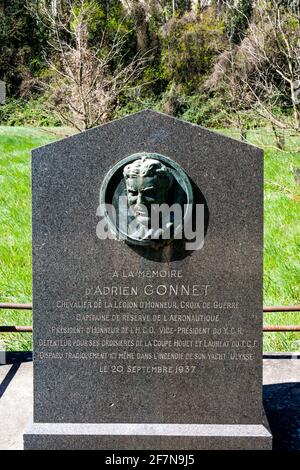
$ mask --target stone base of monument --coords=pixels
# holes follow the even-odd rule
[[[67,423],[34,423],[27,430],[24,436],[24,450],[58,450],[62,449],[111,450],[211,450],[272,450],[272,436],[266,424],[244,424],[226,425],[218,424],[214,425],[208,424],[153,424],[113,423],[91,424],[79,423],[75,424]]]

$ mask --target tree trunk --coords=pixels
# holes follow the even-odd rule
[[[244,142],[248,141],[247,140],[247,129],[245,127],[241,118],[238,113],[237,120],[238,126],[240,134],[240,140]]]
[[[276,127],[273,122],[271,124],[274,135],[277,148],[281,150],[284,150],[285,146],[285,139],[284,135],[279,132],[278,131]]]
[[[296,130],[300,131],[300,112],[298,108],[299,104],[298,91],[296,88],[295,83],[293,80],[291,83],[291,97],[292,101],[294,118],[294,122]]]
[[[53,16],[56,17],[57,15],[57,0],[51,0],[51,11]]]

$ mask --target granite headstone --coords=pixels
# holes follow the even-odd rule
[[[263,154],[260,149],[162,114],[146,110],[34,150],[32,156],[33,301],[34,361],[34,421],[24,434],[24,447],[29,449],[270,449],[272,440],[264,418],[262,403],[262,316]],[[182,169],[191,186],[194,200],[204,207],[204,243],[201,249],[187,250],[179,243],[158,247],[140,246],[111,238],[100,239],[97,234],[99,219],[99,197],[105,180],[115,166],[123,171],[129,157],[144,152],[163,156],[164,165]]]

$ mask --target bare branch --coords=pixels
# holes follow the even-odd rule
[[[125,51],[127,38],[122,32],[122,21],[118,26],[117,30],[112,40],[108,41],[105,30],[102,31],[99,43],[96,48],[89,45],[89,19],[92,15],[96,2],[83,0],[79,3],[74,0],[68,0],[67,12],[63,11],[57,6],[57,10],[53,12],[44,5],[39,14],[39,21],[43,22],[49,33],[48,45],[51,49],[52,55],[46,57],[46,62],[53,73],[52,78],[45,83],[55,106],[55,110],[66,123],[71,124],[79,130],[83,130],[104,122],[109,119],[118,97],[140,77],[146,65],[148,58],[148,52],[142,55],[138,54],[129,60]]]

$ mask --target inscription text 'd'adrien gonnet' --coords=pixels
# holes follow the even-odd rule
[[[86,295],[115,296],[138,296],[142,293],[148,296],[156,295],[161,296],[167,295],[170,296],[176,295],[197,296],[207,296],[210,285],[188,284],[171,284],[167,285],[163,284],[160,284],[156,286],[148,284],[141,288],[138,286],[120,286],[116,285],[110,286],[101,286],[99,285],[93,288],[86,288]]]

